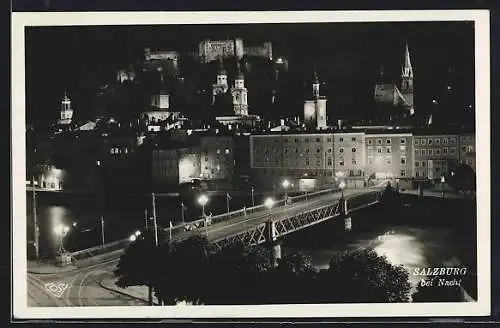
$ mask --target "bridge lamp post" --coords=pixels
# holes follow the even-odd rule
[[[290,182],[289,181],[285,179],[282,183],[282,185],[285,191],[285,207],[287,204],[287,200],[288,196],[287,194],[287,190],[290,185]]]
[[[202,207],[202,217],[204,218],[206,217],[205,210],[205,206],[208,202],[208,197],[206,195],[202,195],[198,197],[197,201]]]
[[[59,254],[63,254],[65,251],[63,240],[64,237],[66,236],[70,229],[68,226],[61,224],[60,224],[55,227],[54,228],[54,232],[59,238],[59,248],[58,250]]]
[[[339,185],[339,186],[341,190],[341,198],[344,199],[344,189],[346,185],[344,181],[341,181]]]
[[[254,186],[252,186],[251,189],[251,193],[252,207],[255,207],[254,191]]]
[[[270,212],[273,207],[275,203],[274,199],[272,198],[267,198],[264,203],[265,206]]]

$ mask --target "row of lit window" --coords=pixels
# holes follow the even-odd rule
[[[221,170],[221,166],[218,164],[215,169],[211,169],[207,166],[204,167],[205,171],[211,170],[212,173],[216,172],[214,171],[219,171]]]
[[[407,160],[406,157],[401,157],[400,159],[400,163],[401,165],[405,165],[407,164]],[[392,165],[392,158],[388,157],[385,160],[386,164],[388,165]],[[373,164],[373,157],[368,157],[368,164],[371,165]]]
[[[454,144],[458,141],[457,140],[456,137],[452,137],[448,138],[447,137],[440,139],[441,138],[424,138],[420,139],[416,138],[414,140],[415,145],[419,145],[419,144],[423,145],[439,144],[440,144],[442,139],[442,141],[443,144],[448,144],[448,142]]]
[[[127,154],[128,152],[128,148],[122,148],[124,149],[116,148],[110,148],[110,154],[120,154],[122,153]]]
[[[260,172],[262,176],[271,176],[275,175],[278,176],[282,176],[283,174],[284,173],[280,170],[266,169],[262,169]],[[327,170],[323,170],[319,171],[312,170],[307,172],[307,176],[332,176],[332,172]]]
[[[376,144],[378,145],[382,145],[383,143],[383,139],[376,139]],[[406,144],[406,138],[400,138],[400,144]],[[387,144],[387,145],[392,143],[392,140],[388,138],[385,140],[385,144]],[[369,145],[373,145],[373,139],[367,139],[367,144]]]
[[[339,166],[344,166],[345,164],[345,162],[342,158],[340,161],[339,159],[339,163],[338,161]],[[351,162],[352,165],[357,165],[357,162],[354,158]]]
[[[474,146],[470,145],[464,145],[461,147],[461,151],[464,152],[474,152]]]
[[[391,146],[387,146],[385,149],[385,153],[392,153],[392,148]],[[400,149],[401,153],[405,153],[406,151],[406,146],[400,146]],[[377,153],[383,153],[383,148],[381,147],[377,147]],[[368,147],[368,154],[372,154],[373,153],[373,149],[372,147]]]
[[[340,153],[343,153],[344,152],[344,148],[342,147],[340,147],[339,150]],[[357,149],[354,147],[351,149],[351,152],[355,153]]]
[[[425,156],[441,155],[441,154],[445,155],[449,154],[453,155],[456,153],[456,149],[455,147],[447,148],[446,147],[442,149],[442,153],[440,149],[415,149],[415,155]]]
[[[229,148],[225,148],[224,152],[225,154],[229,154],[230,153],[230,149]],[[216,150],[217,155],[218,154],[220,154],[222,150],[218,148]],[[208,149],[205,148],[205,154],[208,154]]]
[[[321,142],[321,138],[316,138],[316,142]],[[300,139],[296,138],[294,140],[295,143],[299,142],[299,140]],[[332,138],[327,138],[327,142],[331,142],[332,140]],[[304,140],[305,142],[309,142],[309,138],[305,138]],[[285,137],[284,142],[287,143],[288,143],[289,139],[286,139]]]

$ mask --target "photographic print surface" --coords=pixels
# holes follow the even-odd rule
[[[159,317],[285,317],[475,315],[489,315],[489,57],[487,12],[475,11],[356,13],[323,12],[213,13],[211,20],[196,13],[125,13],[17,14],[13,15],[13,76],[14,310],[18,317],[60,318]]]

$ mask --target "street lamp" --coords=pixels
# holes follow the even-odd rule
[[[206,216],[205,211],[205,206],[208,202],[208,198],[207,196],[203,194],[198,197],[198,202],[202,207],[202,215],[205,219]]]
[[[274,199],[272,198],[267,198],[264,203],[265,207],[270,211],[274,205],[275,203]]]
[[[441,180],[442,192],[442,196],[444,199],[445,193],[445,177],[443,176],[441,176]]]
[[[285,190],[285,207],[287,204],[287,189],[290,185],[290,182],[289,181],[285,179],[282,183],[282,185]]]
[[[59,237],[60,241],[59,248],[58,252],[61,254],[65,252],[63,241],[64,236],[66,236],[69,231],[70,228],[67,226],[62,224],[58,224],[55,228],[54,226],[54,233]]]
[[[341,190],[341,197],[343,200],[344,196],[344,189],[346,185],[344,181],[341,181],[339,185],[339,187]]]

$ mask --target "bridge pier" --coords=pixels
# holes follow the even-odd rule
[[[266,222],[266,243],[270,250],[274,267],[278,266],[278,263],[281,258],[281,245],[277,239],[275,225],[273,221],[270,221]]]
[[[275,241],[275,242],[269,244],[270,249],[271,247],[272,259],[274,267],[277,267],[280,259],[282,258],[281,251],[281,245],[280,243]]]
[[[348,200],[342,197],[340,200],[341,212],[341,217],[344,221],[344,230],[348,232],[352,230],[352,219],[348,212],[347,201]]]

